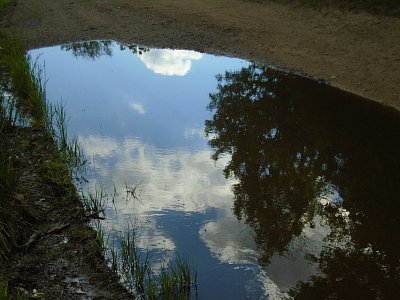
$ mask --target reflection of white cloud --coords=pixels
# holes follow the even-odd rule
[[[252,235],[249,231],[248,226],[239,222],[233,216],[227,216],[225,218],[210,222],[204,225],[199,232],[201,238],[213,254],[217,256],[221,262],[233,264],[248,263],[257,263],[258,254],[257,247]]]
[[[282,290],[271,278],[271,274],[257,267],[258,263],[259,253],[257,246],[254,240],[253,235],[249,230],[248,226],[239,222],[232,215],[228,215],[223,218],[205,224],[199,231],[200,237],[209,249],[211,253],[217,257],[222,263],[238,264],[240,268],[248,268],[253,269],[257,273],[256,277],[257,281],[249,281],[243,282],[243,286],[250,291],[262,286],[262,288],[269,299],[291,299],[287,292]],[[290,272],[291,267],[290,262],[285,264],[286,270],[279,269],[276,271]]]
[[[184,137],[187,138],[197,138],[206,139],[205,134],[204,127],[202,128],[185,128],[184,133]]]
[[[140,114],[144,115],[146,111],[145,111],[144,107],[141,103],[137,102],[133,102],[129,104],[131,108]]]
[[[211,152],[207,150],[192,152],[182,149],[172,151],[158,149],[151,145],[145,144],[135,139],[127,139],[123,141],[97,136],[80,137],[82,148],[85,153],[97,155],[96,160],[96,170],[109,181],[112,180],[122,198],[125,193],[126,184],[132,187],[143,181],[139,189],[141,192],[140,196],[142,203],[131,202],[118,213],[123,213],[124,209],[128,213],[135,209],[137,213],[149,215],[149,212],[158,212],[168,209],[189,212],[204,212],[210,208],[223,208],[230,211],[232,204],[231,181],[225,179],[222,170],[223,165],[219,163],[215,164],[210,158]],[[112,154],[113,160],[106,157],[107,153]],[[126,203],[125,198],[120,203]],[[109,148],[105,145],[109,143]]]
[[[282,292],[276,283],[270,279],[264,271],[262,271],[258,276],[258,282],[260,282],[264,290],[266,295],[268,295],[268,299],[271,300],[285,300],[294,299],[286,292]]]
[[[166,250],[167,254],[175,249],[174,241],[170,238],[156,222],[156,218],[166,210],[172,209],[176,211],[203,213],[210,208],[216,208],[229,213],[232,205],[232,193],[231,189],[232,181],[226,180],[223,174],[221,164],[215,164],[210,158],[211,152],[207,150],[192,152],[182,149],[173,151],[167,150],[161,150],[135,139],[126,139],[121,141],[111,138],[96,136],[80,136],[80,142],[84,152],[95,156],[95,167],[101,178],[94,179],[93,182],[105,180],[107,191],[112,192],[115,186],[118,195],[115,199],[115,205],[118,213],[110,219],[107,228],[122,232],[133,216],[140,222],[138,234],[138,246],[143,249],[149,248]],[[126,185],[134,187],[141,182],[136,191],[141,201],[131,200],[127,202],[126,191]],[[113,212],[113,207],[107,210],[108,215]]]
[[[199,233],[201,239],[213,255],[223,263],[248,265],[258,269],[259,251],[248,226],[238,221],[231,213],[233,195],[231,188],[233,181],[225,179],[222,170],[226,163],[230,160],[230,156],[224,156],[216,163],[210,159],[211,152],[207,150],[192,152],[184,149],[170,150],[162,150],[133,138],[122,140],[98,136],[79,137],[84,152],[94,154],[96,159],[96,169],[106,181],[114,184],[119,195],[114,201],[119,214],[109,220],[111,227],[118,231],[123,230],[132,214],[146,226],[139,226],[138,239],[140,248],[145,249],[149,248],[170,253],[176,249],[175,243],[157,222],[157,216],[171,210],[192,213],[204,213],[211,208],[217,208],[219,216],[201,227]],[[317,266],[310,263],[304,254],[311,253],[318,257],[323,245],[323,241],[329,231],[323,224],[323,220],[314,220],[315,227],[306,226],[300,236],[292,240],[288,247],[289,251],[284,254],[276,254],[271,259],[271,263],[261,272],[257,278],[271,299],[287,299],[287,291],[295,285],[299,280],[306,281],[311,275],[318,274]],[[140,201],[126,201],[126,184],[133,187],[141,182],[137,190]],[[114,186],[108,186],[108,191],[112,191]],[[188,135],[196,130],[188,130]]]
[[[184,76],[191,70],[192,60],[198,60],[202,58],[202,54],[194,51],[182,50],[158,49],[153,49],[150,51],[144,53],[138,56],[143,62],[147,68],[153,71],[157,74],[172,76],[174,75],[179,76]]]
[[[113,153],[118,147],[117,143],[111,138],[96,136],[90,136],[86,137],[79,137],[79,143],[83,150],[86,155],[93,156],[98,156],[96,157],[104,158],[109,156],[113,154]]]

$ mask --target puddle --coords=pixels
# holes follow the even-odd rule
[[[398,112],[311,80],[254,65],[242,60],[208,55],[184,50],[150,49],[107,41],[79,43],[30,51],[31,56],[45,62],[48,100],[56,102],[63,101],[69,118],[69,132],[76,133],[84,152],[91,163],[88,176],[91,185],[104,186],[119,195],[115,198],[116,214],[111,202],[106,210],[107,222],[104,226],[110,234],[120,231],[133,219],[139,224],[139,246],[143,249],[151,248],[155,257],[171,257],[175,252],[188,254],[198,271],[200,297],[206,299],[289,299],[289,291],[309,299],[327,298],[331,292],[341,298],[389,297],[400,292],[396,273],[400,266],[398,229],[400,225],[398,191],[400,179],[400,117]],[[127,200],[126,187],[135,188],[135,199]]]

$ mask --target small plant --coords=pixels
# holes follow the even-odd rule
[[[13,2],[13,0],[0,0],[0,8]]]
[[[37,60],[32,64],[19,40],[14,36],[0,29],[0,69],[1,73],[0,82],[0,260],[4,259],[22,235],[26,224],[26,215],[21,208],[26,204],[14,196],[15,189],[19,175],[18,165],[20,160],[11,146],[11,140],[18,140],[18,133],[22,126],[32,125],[48,133],[56,144],[57,153],[47,160],[40,166],[43,170],[46,177],[69,195],[77,192],[71,181],[71,176],[75,170],[83,168],[84,163],[81,158],[81,152],[76,137],[69,142],[65,129],[65,114],[62,105],[52,107],[46,103],[45,83],[43,77],[43,67],[39,65]]]
[[[4,281],[0,279],[0,300],[8,300],[9,298],[8,287],[7,285],[5,281],[4,283]]]
[[[83,158],[83,154],[81,149],[79,146],[77,137],[70,138],[67,133],[66,129],[68,121],[66,117],[65,109],[63,104],[59,103],[54,105],[48,104],[46,109],[47,113],[47,118],[46,122],[47,130],[50,134],[54,141],[60,156],[61,161],[67,166],[71,177],[78,178],[77,174],[82,173],[84,169],[86,162]]]
[[[108,250],[108,255],[111,261],[112,268],[121,278],[122,283],[139,299],[191,299],[192,296],[197,297],[197,272],[193,270],[187,259],[178,255],[175,260],[170,261],[165,264],[158,273],[153,270],[151,259],[150,250],[143,251],[138,248],[136,232],[132,223],[122,235],[118,236]]]
[[[32,64],[31,65],[29,56],[26,55],[24,49],[18,39],[0,30],[0,64],[6,71],[10,80],[12,93],[16,96],[17,101],[16,106],[20,112],[31,117],[32,123],[35,125],[43,125],[46,121],[46,99],[44,83],[42,76],[42,68],[38,65],[37,61]]]
[[[94,190],[94,192],[88,191],[87,193],[81,192],[81,200],[84,206],[86,212],[90,213],[91,214],[98,214],[105,211],[104,210],[108,201],[108,196],[105,188],[103,187],[97,188],[95,185]]]
[[[9,128],[15,126],[21,122],[22,116],[17,113],[16,106],[16,102],[15,98],[11,95],[6,93],[4,90],[3,85],[2,87],[0,83],[0,133],[6,132],[5,131]]]
[[[13,300],[11,299],[18,300],[26,300],[29,298],[21,292],[17,291],[13,296],[11,293],[9,293],[7,282],[5,282],[1,277],[0,280],[0,300]]]
[[[159,281],[160,283],[160,291],[164,298],[169,299],[174,299],[177,295],[179,299],[190,299],[193,288],[194,290],[194,294],[197,295],[197,271],[193,271],[188,261],[188,258],[178,255],[175,260],[168,263],[167,267],[162,268]]]
[[[104,257],[106,254],[107,250],[108,238],[106,238],[103,227],[102,226],[100,220],[96,219],[92,224],[93,226],[96,230],[97,238],[97,242],[100,249]]]

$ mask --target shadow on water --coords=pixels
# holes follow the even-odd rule
[[[239,181],[234,186],[234,214],[253,228],[257,245],[262,251],[260,265],[267,266],[274,254],[280,254],[288,250],[291,241],[302,234],[305,228],[315,228],[317,222],[329,227],[321,253],[317,256],[309,255],[308,260],[318,263],[321,274],[312,276],[309,282],[300,282],[290,293],[300,299],[387,299],[400,294],[400,254],[399,250],[400,206],[398,185],[400,181],[400,116],[398,112],[313,81],[257,66],[253,64],[238,71],[218,75],[218,91],[210,95],[209,108],[214,114],[211,120],[206,121],[206,131],[210,139],[214,161],[228,154],[230,159],[224,170],[226,177],[233,177]]]

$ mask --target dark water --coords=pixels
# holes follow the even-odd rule
[[[399,194],[400,172],[400,113],[316,82],[235,59],[207,55],[194,52],[142,48],[110,42],[89,42],[30,51],[32,56],[46,62],[48,99],[57,102],[62,98],[70,117],[69,130],[77,133],[81,145],[92,163],[89,177],[92,185],[115,186],[120,196],[116,198],[117,214],[110,203],[107,212],[108,221],[104,226],[109,233],[122,230],[132,218],[140,224],[140,248],[150,248],[159,257],[170,257],[176,252],[189,254],[198,270],[200,297],[204,299],[284,299],[296,296],[300,299],[393,299],[400,294],[400,211]],[[124,192],[126,185],[138,187],[140,201],[127,201]]]

